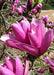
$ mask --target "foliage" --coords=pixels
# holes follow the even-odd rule
[[[34,5],[36,3],[40,4],[44,1],[42,0],[33,0]]]
[[[42,9],[45,10],[50,10],[52,8],[51,5],[47,4],[43,4],[43,5]]]
[[[48,0],[49,3],[54,3],[54,0]]]

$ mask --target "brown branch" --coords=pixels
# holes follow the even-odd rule
[[[4,54],[4,50],[6,49],[5,45],[3,45],[3,49],[2,50],[3,52],[0,58],[0,60],[1,60]]]
[[[2,13],[1,12],[0,10],[0,15],[2,18],[5,29],[5,32],[8,33],[11,27],[11,26],[8,28],[7,29],[5,19]]]
[[[6,26],[5,20],[3,15],[2,14],[0,10],[0,15],[2,18],[5,29],[5,33],[7,31]]]

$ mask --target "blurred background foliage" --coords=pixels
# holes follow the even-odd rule
[[[43,0],[43,10],[45,10],[54,9],[54,0]]]

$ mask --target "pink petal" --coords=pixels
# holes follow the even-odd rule
[[[31,45],[37,48],[40,48],[42,40],[42,37],[40,25],[38,25],[37,27],[36,25],[36,30],[34,32],[33,28],[30,34],[29,32],[29,38]],[[33,27],[35,28],[34,25]]]
[[[50,56],[51,59],[54,59],[54,56]]]
[[[38,26],[39,22],[39,20],[34,18],[32,18],[31,27],[32,29],[34,25],[35,27]],[[34,27],[34,29],[35,29],[35,28]]]
[[[44,62],[51,65],[52,66],[54,66],[54,61],[53,60],[48,58],[49,57],[45,57],[45,59],[43,59]]]
[[[23,4],[22,7],[23,9],[27,9],[27,2],[24,6]]]
[[[14,6],[15,4],[16,6],[21,3],[19,0],[15,0],[14,2]]]
[[[47,50],[51,43],[53,39],[53,30],[52,29],[47,32],[46,33],[44,38],[43,38],[40,50],[40,54],[44,54]]]
[[[6,68],[7,68],[7,66],[5,62],[2,66]]]
[[[20,42],[15,40],[8,40],[4,42],[4,44],[10,47],[18,49],[25,51],[30,54],[34,55],[35,56],[39,56],[39,52],[37,48],[35,48],[30,45],[23,43]]]
[[[45,27],[45,26],[41,21],[40,26],[41,32],[42,40],[44,37],[46,32]]]
[[[20,57],[16,57],[16,75],[23,75],[23,65],[20,59],[18,58]]]
[[[30,5],[32,5],[32,0],[29,0]]]
[[[17,23],[12,24],[14,35],[15,33],[16,38],[20,41],[24,42],[25,40],[24,41],[25,37],[25,34],[20,24],[20,23],[17,22]]]
[[[15,11],[15,7],[12,3],[12,8],[11,13],[12,15]]]
[[[21,15],[23,14],[23,10],[21,6],[20,5],[17,9],[17,13]]]
[[[5,40],[4,44],[10,47],[18,49],[18,46],[15,44],[19,42],[18,41],[10,39],[6,41]]]
[[[42,20],[47,23],[48,23],[49,19],[47,14],[46,16],[42,16]]]
[[[32,30],[37,34],[38,31],[39,33],[41,32],[41,37],[43,38],[45,35],[45,25],[42,23],[43,22],[37,19],[33,18],[31,24],[31,32]],[[39,31],[39,30],[40,30],[40,31]]]
[[[0,74],[3,75],[15,75],[13,72],[5,68],[0,65]]]
[[[48,62],[49,58],[48,57],[44,57],[46,58],[41,60],[43,61],[47,64],[49,64],[49,60]]]
[[[30,24],[26,19],[24,20],[23,20],[20,22],[25,34],[26,34],[25,41],[27,43],[29,43],[28,33],[30,30]]]
[[[44,68],[39,71],[37,72],[39,73],[43,73],[45,70],[45,68]]]
[[[40,48],[42,41],[43,37],[44,39],[45,33],[45,25],[42,23],[43,22],[37,19],[34,19],[34,17],[31,23],[31,33],[29,33],[29,37],[31,45],[37,48]]]
[[[48,61],[51,66],[54,66],[54,61],[50,59]]]
[[[53,40],[54,38],[54,27],[53,29]]]
[[[29,67],[29,62],[30,61],[26,60],[25,67],[24,75],[28,75]]]
[[[33,47],[38,48],[40,44],[39,41],[38,37],[35,35],[31,33],[29,33],[29,38],[30,42]]]
[[[10,57],[6,58],[5,57],[7,67],[8,69],[14,72],[16,72],[16,63],[14,59]]]
[[[29,21],[25,20],[23,20],[20,22],[25,33],[28,31],[26,30],[30,31],[30,25]]]

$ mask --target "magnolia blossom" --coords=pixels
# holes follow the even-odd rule
[[[21,61],[17,55],[16,60],[11,57],[5,58],[5,62],[4,65],[0,65],[0,75],[28,75],[29,65],[29,64],[28,60],[25,60],[25,68],[24,70],[23,65]]]
[[[37,10],[42,9],[42,4],[38,4],[36,7]]]
[[[15,13],[16,11],[16,6],[21,3],[19,0],[14,0],[16,1],[10,1],[10,3],[12,6],[11,10],[11,14]],[[21,7],[19,11],[19,8],[17,8],[18,12],[17,10],[18,13],[22,14],[22,12],[21,9],[22,11]]]
[[[54,60],[48,58],[48,57],[44,57],[46,58],[42,60],[47,64],[50,64],[49,68],[50,70],[53,74],[54,75]]]
[[[45,27],[45,26],[42,21],[41,21],[37,19],[33,18],[31,23],[28,23],[30,22],[26,19],[22,20],[21,22],[17,22],[13,24],[12,25],[13,31],[15,36],[14,36],[10,34],[6,34],[2,36],[1,36],[0,40],[4,41],[4,44],[10,47],[25,51],[30,54],[34,56],[38,57],[46,52],[51,43],[53,39],[53,29],[51,29],[46,32]]]
[[[21,6],[25,9],[27,9],[27,3],[24,5]]]
[[[19,0],[15,0],[14,3],[14,5],[17,5],[21,3]]]
[[[12,8],[11,13],[12,15],[15,11],[15,6],[13,4],[11,10]]]
[[[39,11],[40,13],[40,11],[42,8],[42,4],[38,4],[35,8],[31,10],[33,14],[34,12],[36,15]]]
[[[47,23],[47,28],[51,28],[52,27],[52,23]]]
[[[43,73],[45,70],[45,68],[44,68],[39,71],[37,72],[39,73]]]
[[[21,6],[20,6],[16,9],[18,14],[22,15],[23,14],[23,10]]]
[[[47,14],[46,16],[42,16],[42,20],[46,23],[48,23],[49,19]]]
[[[21,3],[19,0],[13,0],[15,1],[10,1],[11,6],[12,4],[16,6]]]
[[[37,14],[37,9],[35,8],[31,10],[33,14],[34,13]]]
[[[54,59],[54,57],[52,56],[49,57],[52,59]]]
[[[38,4],[36,7],[37,13],[39,13],[42,8],[42,4]]]

